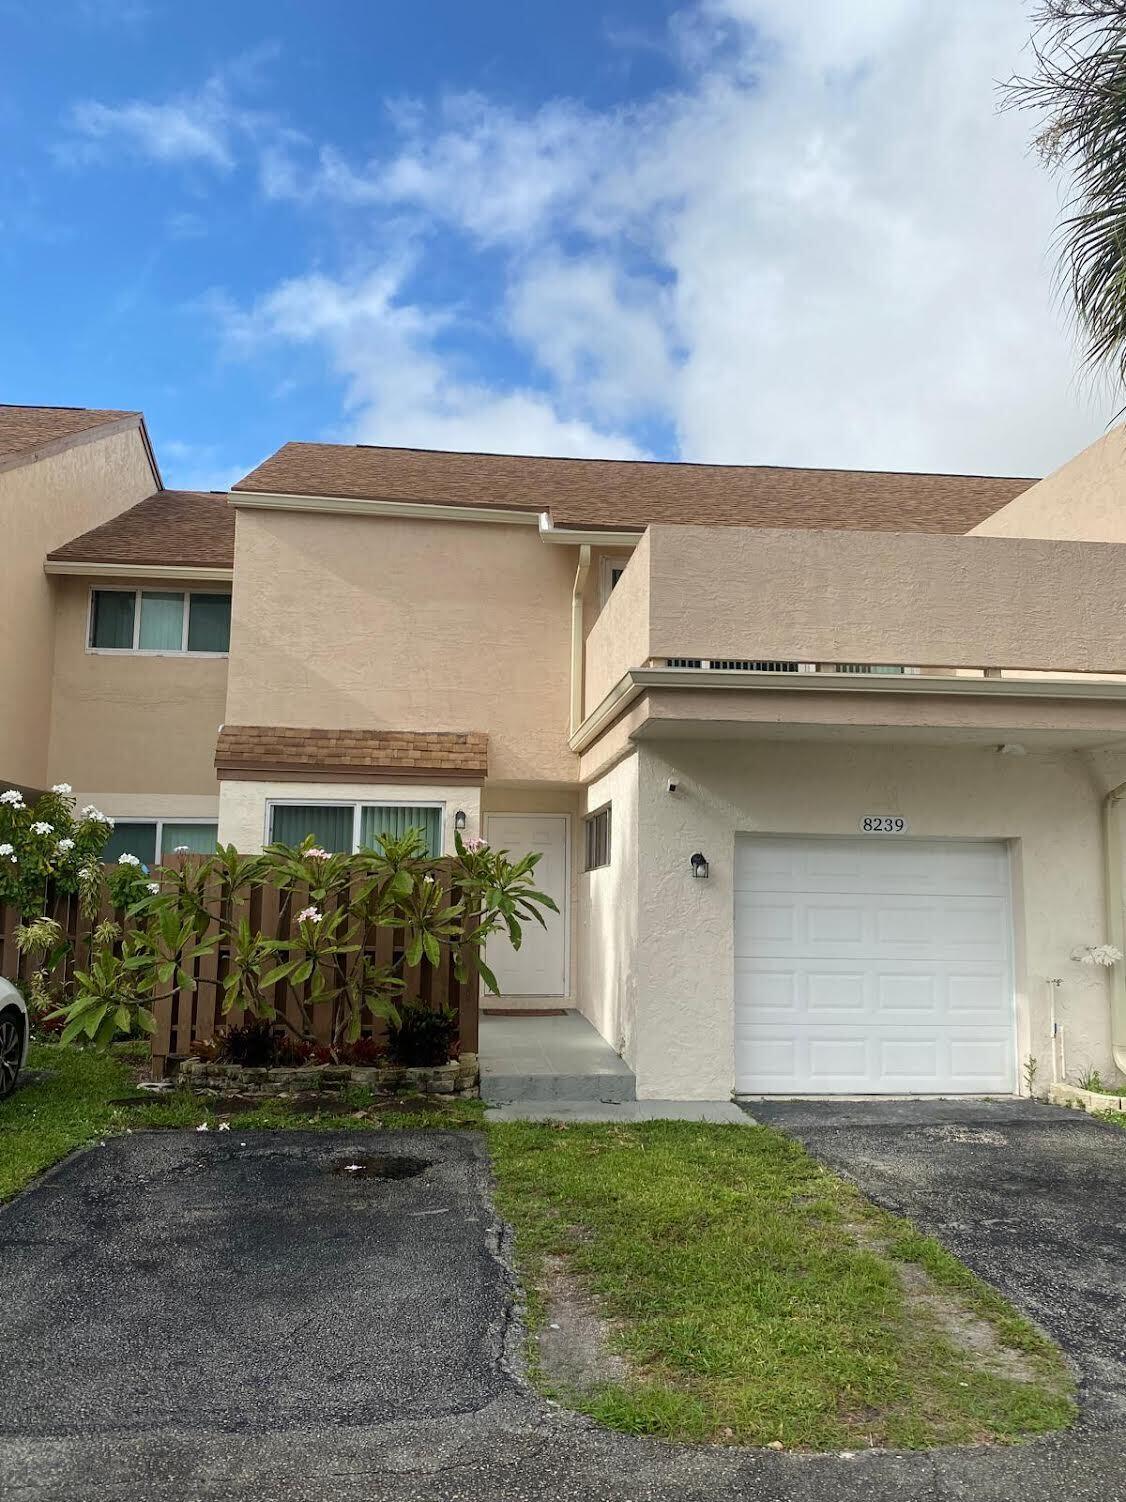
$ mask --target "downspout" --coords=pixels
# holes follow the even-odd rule
[[[1121,801],[1126,794],[1126,782],[1119,784],[1104,796],[1102,808],[1105,873],[1105,889],[1107,942],[1126,954],[1126,921],[1123,910]],[[1126,961],[1119,961],[1113,966],[1111,974],[1111,1036],[1113,1060],[1120,1073],[1126,1076]]]
[[[574,735],[583,721],[584,676],[583,663],[584,650],[583,627],[584,594],[591,561],[591,545],[583,544],[579,549],[579,559],[573,588],[571,630],[571,681],[570,734]]]

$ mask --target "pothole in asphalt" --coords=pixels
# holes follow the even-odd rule
[[[388,1180],[399,1180],[415,1177],[431,1166],[430,1161],[405,1155],[362,1155],[334,1164],[331,1170],[333,1174],[356,1178],[378,1178]]]
[[[946,1124],[924,1128],[924,1135],[935,1140],[952,1143],[996,1147],[1001,1147],[1007,1145],[1007,1138],[1000,1132],[991,1129],[959,1124]]]

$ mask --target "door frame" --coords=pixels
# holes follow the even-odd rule
[[[1013,1085],[1010,1098],[1022,1097],[1021,1054],[1022,1028],[1030,1021],[1022,1013],[1028,1002],[1021,980],[1024,973],[1024,957],[1018,946],[1018,904],[1023,898],[1018,884],[1020,851],[1020,840],[1005,835],[912,834],[889,839],[888,843],[989,844],[1001,847],[1005,855],[1007,914],[1005,929]],[[866,837],[855,834],[736,828],[733,833],[732,868],[734,872],[735,846],[742,839],[760,841],[832,841],[840,843],[863,843]],[[732,895],[732,995],[731,1018],[732,1080],[737,1078],[736,1006],[734,966],[734,945],[736,912],[734,889]],[[846,1098],[842,1096],[815,1096],[807,1092],[794,1098],[825,1099]],[[942,1096],[912,1092],[907,1098],[934,1099]],[[980,1091],[977,1095],[949,1094],[952,1099],[980,1098]],[[889,1099],[898,1097],[868,1094],[860,1097],[868,1099]],[[740,1097],[749,1099],[768,1098],[760,1092]]]
[[[552,999],[567,999],[571,997],[571,906],[573,820],[571,813],[546,811],[542,812],[488,810],[483,815],[485,839],[491,844],[489,832],[493,818],[508,819],[541,820],[550,818],[563,820],[565,828],[563,890],[563,902],[560,913],[563,929],[564,946],[563,953],[563,990],[558,993],[500,993],[514,995],[541,994]]]

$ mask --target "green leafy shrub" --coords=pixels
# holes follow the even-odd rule
[[[389,1048],[392,1058],[399,1064],[411,1067],[429,1067],[443,1065],[456,1055],[458,1047],[458,1015],[449,1005],[433,1008],[422,1002],[412,1002],[401,1006],[398,1024],[391,1027],[389,1033]]]
[[[12,904],[24,918],[42,911],[50,888],[62,893],[82,893],[92,877],[113,827],[113,820],[90,805],[78,812],[69,784],[59,783],[29,806],[18,789],[8,789],[0,794],[0,905]]]

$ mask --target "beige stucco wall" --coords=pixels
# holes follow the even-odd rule
[[[233,844],[245,854],[261,851],[266,831],[267,803],[274,800],[305,803],[330,802],[399,803],[413,804],[439,802],[444,804],[443,847],[446,852],[454,849],[454,818],[459,809],[465,811],[467,818],[466,839],[476,837],[480,830],[481,789],[459,785],[411,783],[390,784],[223,780],[219,792],[219,842]]]
[[[1062,977],[1059,1006],[1066,1033],[1069,1068],[1110,1068],[1107,980],[1104,974],[1069,960],[1073,946],[1105,942],[1100,814],[1101,783],[1084,757],[1074,753],[1006,759],[981,749],[745,742],[643,743],[637,757],[639,884],[635,978],[641,1005],[627,1052],[643,1096],[727,1097],[733,1085],[733,858],[736,833],[751,832],[855,836],[866,812],[898,812],[909,818],[912,836],[988,838],[1010,840],[1012,854],[1019,1056],[1036,1055],[1045,1087],[1050,1073],[1046,979]],[[707,883],[692,880],[688,857],[698,849],[709,857],[711,874]],[[675,773],[680,789],[670,796],[666,782]],[[1100,768],[1104,782],[1115,772]]]
[[[584,811],[589,812],[607,803],[611,805],[611,864],[579,876],[579,912],[581,940],[579,1007],[601,1034],[634,1069],[640,1033],[647,1027],[648,998],[643,988],[643,956],[640,951],[640,904],[643,898],[638,869],[638,758],[636,753],[623,760],[585,790]]]
[[[627,668],[642,665],[649,654],[649,592],[650,554],[649,533],[638,544],[617,586],[589,630],[585,643],[584,658],[584,713],[589,714],[602,700]]]
[[[218,790],[213,763],[218,726],[223,722],[227,674],[227,659],[185,655],[106,654],[87,651],[89,594],[98,581],[61,575],[51,580],[56,603],[51,725],[46,776],[49,783],[61,781],[96,790],[102,798],[114,794],[168,794],[216,798]],[[201,587],[173,580],[147,581],[138,577],[136,586],[166,589]]]
[[[48,758],[54,618],[50,585],[43,571],[44,554],[152,494],[157,486],[139,429],[132,429],[75,445],[31,463],[0,471],[0,514],[2,569],[0,602],[0,778],[42,788],[49,783]]]
[[[1126,550],[1112,545],[1013,538],[692,527],[650,528],[650,655],[907,664],[919,666],[1027,668],[1122,672],[1126,667]],[[626,576],[642,561],[636,555]]]
[[[1126,542],[1126,427],[1118,426],[973,529],[971,535],[979,535],[1115,542]]]
[[[513,525],[242,510],[238,513],[230,679],[225,719],[229,723],[486,731],[489,736],[489,776],[499,780],[573,782],[577,763],[567,746],[569,723],[571,604],[576,550],[543,545],[534,528]]]

